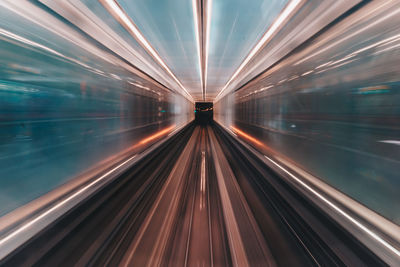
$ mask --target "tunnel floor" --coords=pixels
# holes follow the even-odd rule
[[[48,227],[24,246],[5,259],[2,263],[9,266],[29,265],[52,266],[72,265],[111,266],[119,265],[126,266],[297,266],[364,264],[369,263],[382,264],[379,260],[369,253],[348,234],[302,196],[287,185],[270,169],[259,161],[216,124],[196,125],[192,123],[156,151],[142,160],[128,171]]]

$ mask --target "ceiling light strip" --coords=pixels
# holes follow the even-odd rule
[[[204,69],[204,98],[206,95],[207,82],[208,68],[209,49],[210,31],[211,24],[212,10],[212,0],[206,0],[206,6],[207,4],[206,10],[206,14],[205,18],[206,22],[205,33],[205,49],[204,54],[205,58]]]
[[[299,5],[303,0],[292,0],[284,9],[279,16],[272,25],[268,29],[264,34],[260,40],[253,48],[239,67],[218,94],[216,99],[217,101],[220,95],[226,90],[228,86],[238,75],[249,62],[270,39],[274,34],[278,30],[282,24],[293,12]]]
[[[115,0],[99,0],[112,15],[123,25],[133,36],[146,51],[162,66],[165,70],[177,83],[182,89],[190,98],[194,102],[193,98],[191,95],[177,78],[158,54],[143,35],[137,27],[132,20],[125,12]]]
[[[201,15],[198,8],[199,8],[199,4],[198,0],[192,0],[192,5],[194,21],[197,49],[198,56],[198,60],[200,75],[200,85],[202,89],[203,93],[203,99],[205,98],[204,89],[203,77],[204,77],[203,73],[202,54],[202,39],[200,35],[201,30],[200,27],[201,23],[200,22]]]

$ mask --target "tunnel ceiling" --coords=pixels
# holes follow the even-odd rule
[[[207,53],[208,59],[205,77],[207,101],[213,99],[226,83],[252,48],[286,4],[287,0],[255,0],[251,1],[233,0],[209,0],[209,2],[203,1],[203,9],[211,10],[211,18],[208,13],[202,18],[209,21],[208,31],[204,30],[203,39],[208,39],[208,51],[203,51]],[[196,35],[196,24],[197,17],[193,8],[197,1],[179,0],[160,1],[156,0],[140,0],[136,1],[118,0],[122,8],[131,18],[146,38],[193,97],[197,100],[202,100],[202,83],[198,49],[198,43]]]
[[[236,0],[170,0],[166,1],[152,0],[68,0],[64,1],[42,0],[35,1],[19,0],[3,0],[2,5],[35,23],[52,30],[55,26],[48,22],[56,16],[62,17],[67,24],[57,27],[57,34],[103,59],[138,75],[147,74],[149,79],[154,79],[166,87],[181,94],[193,102],[198,101],[217,101],[229,92],[242,86],[271,66],[335,19],[361,1],[357,0],[340,1],[332,0],[321,1],[315,0],[254,0],[250,1]],[[73,32],[77,29],[95,40],[100,46],[88,45],[88,39],[80,37]],[[123,64],[114,61],[115,55],[124,60]],[[112,73],[107,73],[110,77],[121,78]]]
[[[38,0],[43,4],[57,13],[117,54],[164,85],[180,92],[195,101],[212,101],[226,84],[252,49],[287,5],[288,0],[254,0],[250,1],[234,0],[170,0],[166,1],[152,0],[74,0],[64,1]]]

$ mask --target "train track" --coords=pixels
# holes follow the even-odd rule
[[[196,126],[191,124],[122,175],[71,210],[1,262],[5,266],[26,266],[30,265],[51,266],[75,265],[96,266],[261,266],[304,266],[385,265],[343,229],[276,174],[227,133],[217,126]]]

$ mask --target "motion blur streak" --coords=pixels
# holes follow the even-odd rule
[[[134,36],[157,61],[177,83],[181,88],[190,98],[193,102],[193,98],[190,94],[166,64],[161,58],[151,45],[146,39],[133,22],[126,14],[115,0],[100,0],[100,2],[106,6],[110,11],[111,14],[117,18],[117,20],[121,22],[125,28],[134,35]]]
[[[140,141],[139,144],[145,144],[150,142],[170,132],[175,128],[175,125],[173,125],[156,133]]]
[[[29,228],[38,223],[43,223],[43,220],[52,213],[57,212],[57,210],[61,208],[69,202],[89,189],[106,178],[111,174],[122,167],[128,163],[136,157],[136,155],[131,157],[122,163],[112,169],[94,181],[84,187],[67,198],[63,200],[56,205],[47,210],[25,224],[19,227],[14,231],[10,234],[0,240],[0,247],[2,252],[0,255],[0,259],[7,255],[3,253],[9,253],[7,246],[7,242],[8,242],[14,237],[22,233],[30,230]]]
[[[334,204],[319,193],[313,189],[279,164],[272,159],[266,156],[265,157],[295,180],[308,190],[328,204],[331,207],[337,211],[341,214],[358,227],[362,229],[365,233],[371,236],[390,250],[398,256],[400,257],[400,251],[387,242],[374,232],[351,216],[347,213]]]
[[[211,28],[212,8],[212,4],[213,0],[206,0],[206,21],[204,39],[205,37],[204,62],[204,98],[206,95],[207,82],[208,68],[209,61],[210,45],[210,34]],[[206,99],[203,100],[206,101]]]
[[[166,1],[130,0],[0,0],[0,266],[332,266],[400,266],[400,67],[400,0],[170,0]]]
[[[95,167],[98,163],[121,152],[163,129],[183,126],[193,118],[192,103],[186,100],[184,96],[166,89],[151,78],[137,71],[131,72],[126,63],[100,44],[66,21],[58,19],[37,3],[18,1],[19,5],[6,1],[0,3],[4,7],[0,11],[0,89],[0,178],[0,216],[9,212],[72,180]],[[144,150],[150,144],[149,140],[139,148]],[[39,12],[28,16],[29,11]],[[20,181],[20,185],[14,184],[16,180]]]
[[[360,29],[349,34],[335,42],[334,42],[315,53],[314,53],[295,63],[295,65],[298,65],[324,52],[345,41],[352,38],[353,37],[363,33],[365,31],[387,20],[396,15],[400,12],[400,8],[396,8],[391,12],[381,17],[373,22],[368,24],[368,26],[365,26]],[[373,15],[373,12],[377,12],[377,11],[385,6],[396,2],[396,0],[394,1],[383,1],[379,3],[377,7],[364,15],[357,17],[357,20],[361,20],[368,16],[369,15]],[[376,45],[371,45],[371,46],[362,49],[358,51],[361,52],[371,47],[375,46]],[[385,41],[381,41],[377,43],[382,43]],[[392,39],[394,37],[392,37],[388,39]]]
[[[196,41],[196,45],[198,57],[198,66],[200,74],[200,85],[202,89],[204,86],[204,75],[203,71],[202,48],[202,40],[200,31],[201,31],[200,25],[201,19],[201,14],[200,14],[198,9],[199,5],[199,1],[197,0],[192,0],[192,5],[194,21],[195,31]],[[205,100],[205,92],[203,89],[203,100]]]
[[[14,13],[17,14],[27,20],[42,27],[56,35],[57,35],[69,42],[71,42],[77,45],[88,52],[107,61],[112,64],[121,64],[116,59],[109,55],[105,54],[103,50],[89,42],[82,36],[76,32],[71,30],[70,26],[63,23],[49,14],[45,11],[39,8],[33,3],[24,0],[12,1],[5,0],[0,3],[0,5]]]
[[[217,102],[219,100],[219,96],[224,92],[229,85],[237,76],[248,63],[266,43],[275,33],[282,25],[285,20],[293,14],[292,12],[299,6],[302,0],[291,0],[282,12],[277,19],[265,33],[259,41],[250,52],[242,63],[218,94],[216,98]]]
[[[305,43],[298,49],[239,90],[226,96],[215,104],[216,119],[227,127],[233,126],[240,129],[246,129],[246,132],[275,151],[283,155],[302,168],[397,224],[400,222],[400,214],[397,208],[400,204],[400,200],[398,196],[400,159],[397,145],[380,140],[397,140],[399,133],[399,104],[400,99],[398,63],[400,59],[399,47],[392,47],[399,44],[399,1],[371,1],[362,5],[314,38]]]
[[[235,127],[231,126],[232,129],[238,134],[248,140],[258,145],[258,146],[265,147],[265,144],[264,144],[257,139],[249,135]]]

